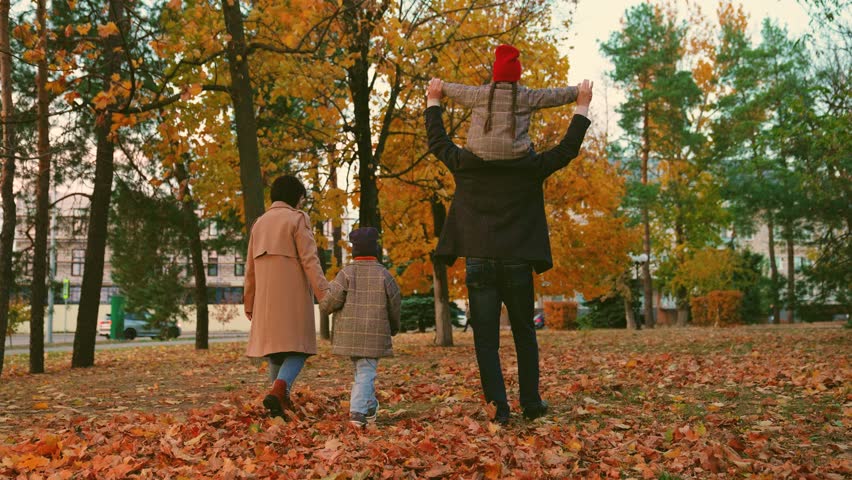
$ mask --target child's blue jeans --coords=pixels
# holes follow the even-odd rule
[[[378,402],[375,395],[375,388],[374,384],[377,373],[378,358],[374,358],[352,357],[352,361],[355,368],[355,378],[351,393],[350,406],[350,412],[357,413],[367,414],[369,409],[378,407]]]

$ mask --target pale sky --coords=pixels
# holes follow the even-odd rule
[[[591,110],[593,124],[603,130],[606,117],[606,103],[610,112],[608,120],[610,133],[615,134],[617,118],[614,108],[622,101],[623,97],[613,86],[606,88],[606,72],[613,68],[607,59],[601,54],[599,44],[609,38],[610,34],[620,28],[620,22],[627,8],[642,3],[642,0],[579,0],[567,40],[561,46],[561,51],[568,56],[570,63],[569,82],[574,85],[585,78],[595,81],[594,97]],[[743,0],[744,10],[749,16],[749,31],[755,41],[759,39],[761,24],[764,18],[769,17],[774,19],[782,25],[786,25],[791,36],[800,36],[808,31],[810,19],[805,9],[795,0]],[[704,13],[714,20],[719,0],[691,0],[690,3],[699,5]],[[574,10],[573,6],[561,7],[561,15],[558,7],[554,20],[559,23]],[[678,5],[684,8],[685,0],[680,0]]]

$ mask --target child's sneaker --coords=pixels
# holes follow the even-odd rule
[[[375,422],[377,418],[377,413],[380,406],[377,400],[375,407],[370,408],[365,416],[368,423],[375,423]]]
[[[364,428],[368,425],[367,417],[365,414],[358,412],[350,412],[350,424],[359,428]]]

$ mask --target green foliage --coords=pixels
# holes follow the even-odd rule
[[[401,332],[417,330],[421,332],[425,332],[427,328],[435,328],[435,312],[434,297],[431,294],[427,295],[414,295],[402,298],[401,315]],[[459,326],[456,320],[457,316],[463,311],[452,302],[450,302],[450,313],[451,321],[454,325]]]
[[[178,205],[167,199],[151,197],[119,182],[116,189],[109,235],[110,246],[112,250],[112,277],[127,299],[126,312],[151,312],[151,322],[155,326],[165,326],[169,321],[186,320],[186,314],[181,308],[185,301],[187,288],[182,266],[177,261],[181,253],[186,251],[183,233],[179,222],[181,218]]]
[[[748,250],[737,252],[740,259],[739,263],[741,267],[734,272],[733,281],[734,287],[743,293],[741,309],[741,315],[745,323],[765,323],[766,318],[769,311],[772,295],[772,290],[771,280],[762,274],[766,261],[763,256]]]
[[[584,303],[589,310],[587,314],[579,317],[577,321],[580,329],[595,328],[626,328],[626,320],[624,299],[620,294],[606,298],[600,298]],[[637,303],[635,314],[638,319],[638,305]],[[638,298],[638,291],[637,294],[635,298]]]
[[[30,315],[30,306],[28,302],[25,302],[19,299],[15,299],[10,302],[7,320],[6,336],[10,337],[17,332],[18,328],[25,322],[29,321]]]

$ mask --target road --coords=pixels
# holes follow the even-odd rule
[[[96,350],[104,350],[128,348],[194,344],[195,336],[182,336],[174,340],[162,341],[144,338],[139,338],[132,341],[110,341],[98,335],[96,343]],[[72,352],[74,333],[54,333],[54,344],[45,346],[45,352]],[[5,355],[28,354],[29,335],[15,334],[12,338],[12,344],[11,348],[7,337]],[[209,343],[222,343],[247,340],[248,332],[210,332]]]

